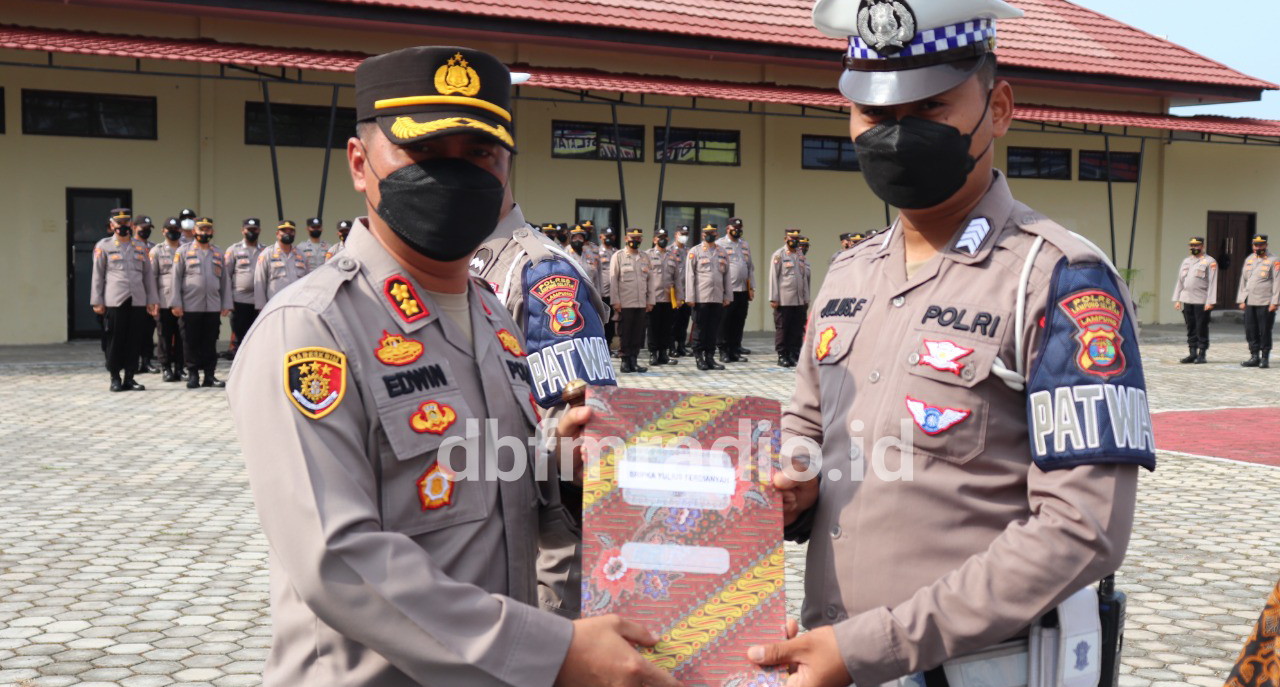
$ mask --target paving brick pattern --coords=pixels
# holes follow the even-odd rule
[[[223,392],[205,389],[194,391],[144,375],[145,393],[110,394],[93,346],[70,346],[48,354],[34,349],[0,351],[0,385],[7,401],[0,428],[0,648],[0,686],[117,685],[132,687],[176,685],[257,686],[270,639],[265,541],[260,533]],[[1142,477],[1136,530],[1118,583],[1131,595],[1122,686],[1192,685],[1219,687],[1280,571],[1280,512],[1273,499],[1280,490],[1280,469],[1161,454],[1160,470]],[[1174,363],[1185,351],[1175,330],[1148,331],[1143,343],[1153,410],[1280,405],[1280,372],[1239,369],[1242,343],[1229,324],[1216,332],[1209,365],[1183,366]],[[627,375],[624,383],[647,387],[755,394],[786,400],[794,373],[772,366],[773,355],[759,355],[724,372],[698,373],[688,362],[643,376]],[[799,610],[804,548],[790,547],[786,583],[792,614]],[[747,344],[760,352],[771,348],[767,340],[753,337]]]

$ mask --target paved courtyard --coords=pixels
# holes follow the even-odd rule
[[[270,639],[265,541],[260,533],[223,392],[207,389],[193,392],[146,374],[146,393],[108,394],[96,346],[77,345],[0,350],[0,385],[7,400],[0,430],[0,686],[121,685],[128,687],[175,685],[256,686]],[[1162,452],[1158,471],[1142,476],[1136,530],[1118,582],[1130,599],[1122,682],[1127,687],[1186,684],[1220,687],[1280,570],[1280,468]],[[1237,325],[1217,325],[1209,365],[1183,366],[1174,362],[1186,352],[1175,329],[1161,328],[1146,333],[1143,348],[1153,411],[1204,410],[1226,407],[1280,407],[1280,370],[1244,370],[1237,365],[1244,349]],[[753,362],[718,373],[698,373],[689,362],[643,376],[626,376],[626,383],[659,388],[692,389],[787,398],[794,374],[773,366],[766,339],[752,338]],[[1211,427],[1227,441],[1254,441],[1259,450],[1275,451],[1276,435],[1258,434],[1246,424]],[[799,606],[803,550],[795,546],[789,551],[788,595],[793,614]]]

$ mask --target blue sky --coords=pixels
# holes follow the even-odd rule
[[[1280,52],[1277,48],[1276,30],[1280,25],[1280,0],[1237,0],[1230,2],[1175,0],[1070,0],[1076,4],[1094,10],[1171,41],[1251,76],[1280,84]],[[1215,114],[1280,120],[1280,92],[1267,91],[1260,102],[1197,107],[1181,107],[1171,110],[1176,115]]]

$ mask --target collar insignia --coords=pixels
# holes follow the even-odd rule
[[[990,223],[984,218],[977,218],[972,220],[955,245],[955,250],[965,252],[971,256],[976,255],[985,240],[991,231]]]
[[[503,349],[515,356],[522,357],[526,355],[518,339],[510,332],[504,328],[497,331],[497,337]]]
[[[384,293],[406,323],[411,323],[429,316],[430,312],[422,304],[421,300],[412,284],[403,277],[396,275],[387,279],[384,285]]]

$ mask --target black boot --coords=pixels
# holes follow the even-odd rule
[[[626,356],[620,356],[620,371],[625,374],[633,372],[630,362],[630,358]]]
[[[198,389],[200,384],[198,373],[195,368],[188,368],[186,383],[186,388],[191,389]]]
[[[724,349],[719,350],[719,359],[721,363],[729,363],[734,362],[734,356]]]
[[[175,366],[171,364],[165,364],[163,371],[163,382],[174,382],[179,380],[179,375]]]
[[[712,369],[712,368],[709,362],[710,357],[710,353],[696,352],[695,350],[694,358],[695,356],[697,369],[701,371],[707,371]]]
[[[717,363],[714,358],[714,353],[711,351],[707,351],[705,355],[706,361],[710,370],[723,370],[725,369],[724,365]]]
[[[110,392],[119,392],[124,390],[124,389],[119,372],[112,372],[111,375]]]
[[[1179,360],[1179,364],[1190,364],[1196,362],[1197,354],[1197,349],[1191,346],[1189,355]]]
[[[1257,367],[1265,369],[1269,368],[1269,351],[1262,352],[1260,363]]]
[[[122,386],[124,390],[133,391],[141,391],[145,390],[145,386],[135,381],[134,377],[134,373],[127,371],[126,370]]]
[[[659,364],[664,365],[674,365],[678,364],[678,360],[673,359],[670,355],[669,351],[663,350],[660,355]]]
[[[1247,360],[1242,362],[1241,366],[1246,368],[1253,367],[1258,367],[1261,363],[1258,351],[1251,351],[1250,353],[1251,357]]]
[[[676,345],[676,357],[687,357],[689,353],[685,343],[682,341]]]
[[[630,356],[630,362],[633,373],[646,373],[649,369],[638,365],[637,356],[633,355],[634,356]]]
[[[789,367],[790,360],[788,355],[784,354],[779,354],[777,360],[777,365],[784,368]]]
[[[654,367],[662,364],[662,354],[655,350],[650,353],[650,357],[649,361],[650,367]]]
[[[1203,364],[1207,363],[1206,358],[1207,349],[1202,348],[1199,349],[1195,360],[1195,364]]]
[[[743,356],[748,355],[752,353],[751,349],[743,348],[745,347],[737,346],[736,352],[739,356]]]
[[[224,388],[226,383],[218,379],[217,379],[213,371],[207,371],[204,376],[202,387],[220,388]]]

